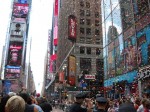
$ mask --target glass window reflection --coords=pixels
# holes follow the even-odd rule
[[[106,20],[105,22],[106,34],[106,45],[112,41],[113,40],[112,33],[113,26],[112,25],[112,19],[110,15]]]
[[[120,6],[119,5],[113,10],[112,14],[113,20],[113,33],[112,37],[114,38],[118,37],[119,34],[122,33],[122,28],[121,17],[120,10]]]
[[[112,3],[111,7],[112,5],[112,10],[119,4],[119,0],[111,0],[111,5]]]
[[[111,11],[111,7],[110,0],[104,0],[104,8],[105,14],[105,18],[107,18]]]

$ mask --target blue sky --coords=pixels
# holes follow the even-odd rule
[[[37,92],[40,92],[42,87],[44,70],[44,59],[46,54],[48,37],[48,30],[51,29],[52,21],[53,2],[53,0],[32,0],[32,5],[30,21],[29,32],[28,38],[31,38],[32,36],[32,42],[30,60],[33,73],[35,81]],[[0,39],[0,61],[1,63],[2,53],[2,48],[5,44],[5,40],[9,25],[11,12],[12,8],[11,7],[11,1],[13,0],[0,0]]]

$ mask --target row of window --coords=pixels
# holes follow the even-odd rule
[[[80,54],[86,54],[84,53],[88,54],[91,54],[91,50],[93,50],[89,47],[80,47]],[[101,50],[98,48],[96,48],[96,55],[100,55],[101,54]]]
[[[80,25],[84,25],[85,23],[86,22],[86,25],[91,25],[91,19],[85,19],[87,20],[85,21],[84,17],[83,19],[82,17],[80,20]],[[100,21],[99,20],[95,20],[95,26],[100,26]]]
[[[80,16],[91,16],[91,14],[90,10],[84,10],[80,9]],[[98,18],[99,16],[99,12],[95,12],[95,17]]]
[[[91,67],[91,58],[80,58],[80,70],[84,72],[81,74],[89,74],[92,68]],[[103,71],[103,60],[101,59],[96,59],[96,71],[99,72]]]
[[[84,1],[80,1],[80,5],[83,9],[84,6],[87,8],[90,8],[90,4],[91,3],[87,2],[84,4]]]
[[[86,33],[87,35],[91,35],[91,28],[86,28]],[[85,28],[80,28],[80,34],[85,34]],[[100,35],[100,30],[96,29],[95,30],[95,35]]]

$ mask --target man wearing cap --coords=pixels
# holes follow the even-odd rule
[[[106,107],[107,107],[107,103],[108,103],[107,99],[103,97],[98,97],[96,98],[97,106],[97,110],[93,111],[96,112],[107,112]]]
[[[86,98],[86,94],[84,93],[80,93],[76,95],[76,102],[72,105],[71,106],[69,112],[92,112],[92,105],[93,107],[92,102],[91,100]],[[82,108],[81,106],[84,100],[86,100],[87,106],[87,108]]]

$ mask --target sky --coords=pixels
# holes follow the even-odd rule
[[[44,70],[44,59],[46,54],[48,37],[48,30],[51,29],[52,23],[52,18],[53,4],[53,0],[32,0],[32,4],[30,20],[29,31],[28,38],[31,39],[32,37],[31,52],[30,57],[28,60],[30,59],[31,67],[34,77],[36,88],[37,92],[41,92],[43,80]],[[8,30],[7,30],[9,26],[11,12],[12,10],[10,6],[11,6],[11,1],[13,0],[0,0],[0,39],[0,60],[1,62],[2,54],[2,49],[5,44],[6,35]]]

